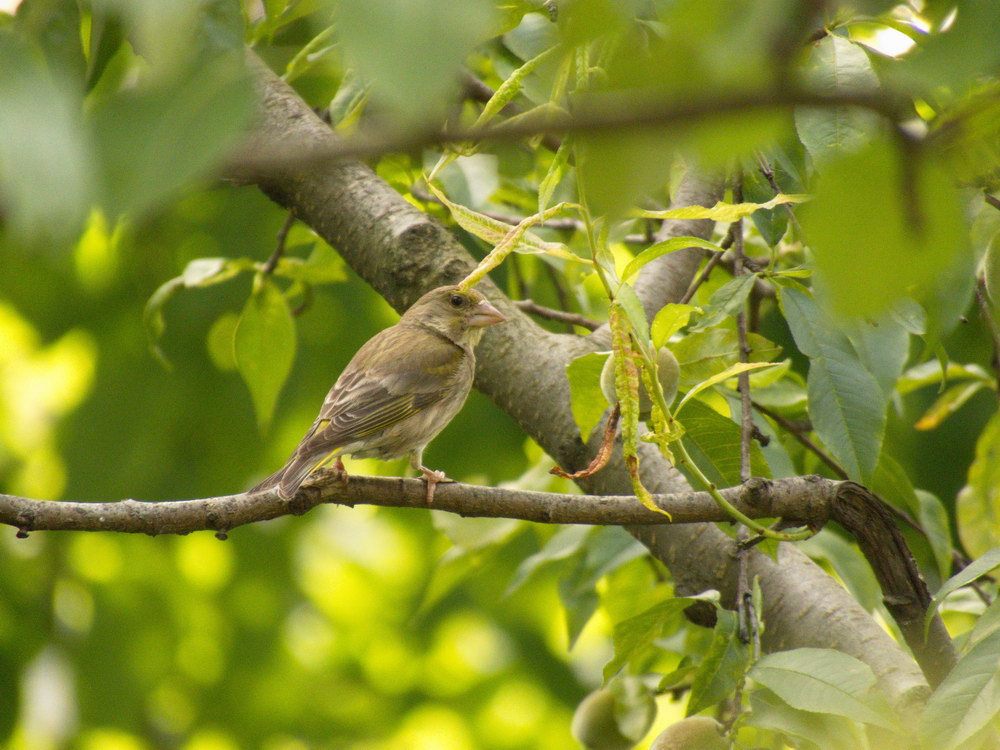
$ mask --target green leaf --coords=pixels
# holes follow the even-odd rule
[[[805,740],[820,748],[865,748],[866,740],[857,724],[841,716],[801,711],[795,710],[767,689],[756,689],[750,695],[751,710],[745,725],[760,727]]]
[[[807,381],[809,393],[809,411],[815,429],[823,442],[851,477],[862,482],[867,482],[875,469],[880,453],[886,422],[886,403],[880,387],[872,374],[863,365],[845,335],[830,324],[810,297],[794,289],[782,288],[779,299],[794,339],[801,352],[811,359]]]
[[[699,238],[683,236],[671,238],[654,244],[646,248],[630,261],[622,273],[622,281],[629,282],[648,263],[664,255],[691,247],[697,247],[716,252],[723,252],[722,248],[715,244]]]
[[[570,386],[571,409],[575,421],[580,431],[581,438],[585,443],[589,438],[591,433],[609,406],[601,391],[600,382],[601,371],[609,354],[605,353],[589,353],[571,361],[567,366],[567,376]]]
[[[704,308],[704,314],[696,325],[692,327],[692,331],[703,330],[721,322],[724,318],[734,316],[742,309],[747,298],[752,290],[757,279],[757,274],[750,273],[741,275],[725,283],[714,292]]]
[[[883,449],[869,486],[871,490],[892,505],[908,513],[915,518],[920,514],[920,504],[915,491],[905,470],[890,454]]]
[[[663,347],[672,336],[687,324],[692,313],[700,311],[700,308],[686,304],[670,303],[661,308],[656,315],[651,326],[652,341],[654,348],[658,350]]]
[[[686,405],[682,424],[684,429],[683,440],[694,461],[710,480],[719,487],[737,486],[742,481],[740,473],[740,454],[741,428],[734,421],[720,414],[699,400],[692,400]],[[771,472],[756,441],[751,441],[751,471],[754,476],[770,478]],[[682,464],[677,467],[688,476],[687,468]],[[694,485],[694,477],[688,477]]]
[[[968,552],[974,556],[982,555],[1000,539],[1000,412],[993,415],[978,438],[975,457],[969,469],[967,483],[958,495],[956,511],[959,535]]]
[[[274,271],[275,275],[308,284],[324,284],[345,281],[347,278],[346,265],[340,255],[324,242],[316,242],[308,259],[304,260],[287,255],[280,260]]]
[[[761,658],[749,672],[750,678],[768,688],[791,706],[800,710],[832,714],[898,731],[898,723],[875,686],[875,677],[868,665],[849,655],[832,649],[799,648],[768,654]]]
[[[933,290],[942,285],[942,270],[952,267],[959,258],[970,256],[960,196],[950,177],[925,155],[901,153],[896,142],[875,141],[861,151],[831,162],[820,178],[816,198],[800,212],[804,233],[815,254],[817,273],[825,280],[832,309],[844,317],[876,317],[912,289]]]
[[[169,362],[159,345],[159,340],[162,336],[166,327],[163,312],[163,307],[184,285],[183,278],[176,277],[164,283],[151,295],[144,308],[143,319],[151,352],[165,367],[171,367]]]
[[[487,37],[494,22],[494,10],[491,3],[480,0],[458,3],[447,0],[344,0],[335,5],[339,41],[347,58],[372,85],[374,97],[404,120],[410,122],[432,119],[441,113],[450,91],[456,87],[459,67],[469,51]]]
[[[335,49],[335,45],[332,43],[335,26],[329,26],[321,31],[302,47],[287,64],[282,79],[289,83],[306,73],[320,60]]]
[[[909,356],[910,340],[908,332],[889,315],[883,315],[879,320],[855,319],[844,325],[845,331],[855,350],[868,371],[874,375],[887,399],[891,394]]]
[[[568,559],[578,553],[587,537],[595,528],[583,525],[571,525],[560,528],[547,542],[540,551],[522,560],[511,579],[503,595],[508,597],[520,588],[541,570],[550,565]]]
[[[952,539],[948,512],[941,500],[936,495],[917,488],[916,493],[920,507],[918,519],[927,535],[927,539],[933,553],[941,579],[946,579],[952,569]]]
[[[739,344],[736,332],[732,330],[714,328],[709,330],[690,333],[677,342],[671,343],[671,349],[681,366],[681,388],[695,385],[730,367],[738,362],[739,358],[738,350]],[[746,341],[751,350],[749,357],[751,362],[771,361],[780,355],[782,349],[758,334],[750,333]]]
[[[1000,708],[1000,641],[1000,629],[993,632],[975,644],[959,661],[931,696],[920,719],[922,746],[928,750],[955,750],[994,719]]]
[[[933,618],[944,599],[953,592],[971,583],[981,577],[1000,567],[1000,547],[994,547],[981,555],[958,573],[947,580],[934,595],[925,615],[925,629]]]
[[[960,383],[950,387],[941,394],[914,425],[915,429],[927,431],[937,428],[940,424],[957,411],[978,392],[985,389],[993,390],[992,383],[977,380],[969,382]]]
[[[548,208],[555,190],[565,175],[568,169],[568,160],[572,150],[570,139],[564,139],[560,145],[544,177],[539,185],[538,194],[538,212],[543,212]]]
[[[983,368],[976,364],[962,364],[951,362],[943,369],[936,360],[930,360],[908,369],[897,382],[897,389],[900,394],[904,395],[929,385],[940,385],[945,379],[949,382],[956,380],[976,379],[988,383],[993,382],[989,375]]]
[[[743,363],[737,362],[732,365],[721,372],[716,374],[688,390],[675,409],[675,414],[680,412],[683,406],[698,393],[707,388],[722,382],[728,379],[735,377],[740,373],[764,367],[768,367],[773,366],[769,363]]]
[[[804,202],[810,200],[811,196],[803,194],[793,195],[779,194],[764,203],[754,203],[746,202],[735,204],[718,201],[713,207],[696,206],[689,206],[658,211],[648,210],[639,211],[638,215],[642,217],[662,220],[669,219],[709,219],[726,223],[732,223],[748,216],[761,209],[771,209],[779,205]],[[719,250],[719,247],[709,248]]]
[[[729,610],[719,609],[717,613],[717,620],[712,641],[693,679],[685,716],[691,716],[724,700],[733,694],[743,678],[750,661],[750,652],[748,646],[740,641],[737,632],[737,614]]]
[[[627,284],[622,284],[616,293],[616,300],[625,312],[640,344],[644,346],[650,341],[650,335],[649,326],[642,303],[632,288]]]
[[[612,637],[614,649],[614,656],[605,666],[603,671],[605,682],[653,644],[654,640],[658,638],[669,621],[699,599],[694,598],[676,597],[658,603],[641,613],[619,622],[614,625]]]
[[[296,336],[294,324],[284,297],[275,284],[265,277],[258,277],[241,315],[234,337],[234,352],[239,371],[251,394],[258,424],[263,431],[269,425],[278,396],[288,376],[295,356]]]
[[[813,158],[821,168],[831,159],[847,152],[855,151],[869,142],[878,131],[879,119],[876,114],[859,108],[845,107],[801,107],[796,110],[795,119],[799,137]],[[829,95],[874,92],[878,90],[878,80],[864,51],[859,46],[840,36],[831,34],[812,47],[805,72],[806,81],[810,88],[817,93]]]
[[[219,316],[210,328],[206,338],[206,347],[209,355],[216,368],[223,372],[237,369],[233,347],[235,332],[240,317],[232,311]]]

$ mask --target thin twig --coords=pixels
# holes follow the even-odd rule
[[[514,301],[514,305],[523,311],[537,316],[546,319],[567,323],[585,328],[591,331],[598,330],[603,324],[574,313],[570,313],[539,305],[530,299]]]
[[[987,203],[1000,211],[1000,198],[998,198],[989,193],[984,191],[984,197]]]
[[[261,269],[261,273],[268,275],[273,272],[284,253],[288,234],[296,220],[295,216],[290,210],[282,226],[279,230],[276,236],[276,245],[274,250]]]

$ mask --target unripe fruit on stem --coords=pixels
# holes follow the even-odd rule
[[[575,711],[571,725],[571,733],[587,750],[629,750],[636,744],[620,732],[614,716],[614,696],[609,690],[598,689],[584,698]]]
[[[650,746],[649,750],[726,750],[729,744],[721,734],[721,725],[714,718],[703,716],[694,716],[682,720],[668,727],[656,737]]]
[[[657,357],[658,373],[666,404],[669,408],[677,393],[680,375],[680,368],[677,359],[666,346],[659,350]],[[601,388],[605,397],[613,406],[617,401],[615,386],[614,354],[606,360],[601,375]],[[643,421],[648,421],[651,415],[652,405],[645,387],[642,382],[640,373],[639,408],[639,418]]]

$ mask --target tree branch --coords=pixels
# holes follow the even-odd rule
[[[110,502],[49,502],[0,493],[0,522],[17,528],[22,533],[47,530],[90,531],[112,531],[152,535],[183,534],[205,530],[227,533],[237,527],[283,516],[303,514],[320,504],[357,505],[427,509],[425,484],[421,479],[351,476],[345,484],[334,471],[322,471],[313,476],[289,502],[281,499],[274,493],[242,494],[190,500],[145,502],[132,499]],[[644,507],[634,496],[598,496],[515,490],[448,482],[437,486],[433,508],[468,517],[510,518],[543,523],[606,525],[636,525],[663,524],[663,516]],[[824,525],[841,483],[812,477],[795,477],[773,481],[757,480],[721,491],[727,499],[752,518],[782,517],[795,524]],[[656,503],[671,514],[675,523],[723,522],[730,519],[707,492],[688,492],[654,496]]]

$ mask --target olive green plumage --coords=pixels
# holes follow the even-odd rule
[[[256,492],[277,488],[280,497],[291,498],[311,472],[327,461],[344,455],[389,460],[409,454],[411,465],[422,472],[429,482],[428,499],[433,495],[433,485],[445,477],[422,466],[422,449],[445,427],[463,406],[473,381],[475,366],[474,348],[486,327],[506,320],[478,291],[446,286],[430,291],[415,302],[395,325],[375,335],[359,349],[330,390],[318,416],[283,468],[249,491]]]

